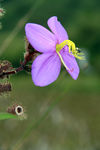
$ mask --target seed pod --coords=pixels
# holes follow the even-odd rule
[[[5,61],[0,61],[0,78],[2,79],[6,77],[9,77],[5,75],[5,72],[10,71],[13,69],[12,65],[9,61],[3,60]]]
[[[1,84],[0,82],[0,94],[3,93],[11,91],[11,84],[9,83],[3,83]]]
[[[40,52],[36,51],[31,45],[28,41],[26,37],[26,40],[25,45],[26,43],[25,47],[26,51],[24,55],[24,59],[28,61],[26,62],[33,60],[37,57],[38,54],[40,54]]]
[[[18,115],[18,116],[23,114],[23,107],[19,105],[15,104],[15,105],[10,106],[12,107],[8,107],[7,112],[10,113],[17,115]]]
[[[18,116],[20,120],[26,119],[27,117],[27,116],[24,111],[24,109],[21,105],[15,104],[10,107],[8,107],[7,112]]]

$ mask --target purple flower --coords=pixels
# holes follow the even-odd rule
[[[32,79],[35,85],[40,86],[46,86],[50,84],[55,81],[58,77],[61,69],[61,62],[65,67],[68,72],[72,77],[72,78],[76,80],[78,76],[79,72],[79,68],[75,59],[75,57],[81,59],[81,54],[78,53],[78,48],[76,48],[74,43],[72,41],[68,40],[68,35],[65,29],[64,28],[57,19],[57,17],[56,16],[49,18],[49,19],[47,23],[52,32],[51,32],[42,26],[37,24],[31,23],[27,23],[25,27],[26,35],[27,38],[32,47],[43,54],[40,55],[33,61],[31,73],[32,73]]]

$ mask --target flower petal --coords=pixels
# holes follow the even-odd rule
[[[64,41],[64,40],[68,40],[68,35],[66,31],[59,21],[58,21],[56,16],[52,17],[47,21],[49,22],[47,22],[49,27],[51,30],[55,35],[58,40],[58,43],[60,43]]]
[[[29,42],[32,46],[33,48],[40,52],[43,52],[54,51],[56,46],[56,42],[57,42],[55,35],[48,30],[42,26],[37,24],[31,23],[27,23],[25,27],[26,35],[27,38]]]
[[[70,70],[70,71],[66,69],[70,75],[71,75],[74,80],[76,80],[78,78],[79,72],[79,68],[75,58],[73,58],[75,57],[69,54],[68,53],[67,51],[63,50],[62,49],[60,53],[62,57],[64,62],[66,65]]]
[[[61,62],[57,54],[55,53],[45,53],[43,54],[42,54],[36,58],[33,62],[32,67],[32,72],[31,70],[32,75],[32,79],[35,85],[39,86],[43,87],[41,86],[46,86],[53,82],[57,79],[60,72],[61,66]]]

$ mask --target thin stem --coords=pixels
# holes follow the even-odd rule
[[[7,76],[15,74],[23,70],[23,67],[21,66],[11,71],[3,72],[1,76],[0,74],[0,77],[5,76]]]

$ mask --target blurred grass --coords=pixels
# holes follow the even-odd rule
[[[59,103],[49,115],[47,119],[41,124],[40,124],[39,128],[34,131],[31,135],[25,142],[22,149],[34,149],[40,145],[40,149],[42,150],[42,146],[47,146],[47,149],[61,149],[61,148],[65,149],[69,148],[70,149],[89,149],[98,147],[100,148],[99,142],[100,136],[100,97],[99,91],[100,87],[100,80],[98,76],[80,77],[75,81],[68,76],[67,76],[62,72],[60,76],[56,82],[47,87],[42,88],[38,87],[35,87],[29,75],[16,75],[15,77],[11,77],[12,87],[13,85],[13,90],[11,94],[0,97],[1,107],[1,111],[5,111],[6,108],[10,105],[17,102],[17,104],[22,104],[25,108],[28,118],[27,120],[20,121],[12,120],[0,122],[0,133],[3,137],[0,137],[0,144],[3,148],[4,144],[6,148],[13,146],[22,135],[32,121],[34,122],[39,119],[49,106],[52,102],[61,97],[60,103]],[[9,138],[9,134],[10,136],[12,138]],[[63,95],[63,97],[60,96]]]

